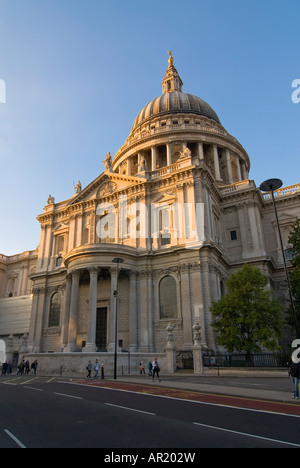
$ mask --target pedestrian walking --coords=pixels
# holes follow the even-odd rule
[[[28,360],[26,360],[25,367],[25,375],[28,375],[30,372],[30,364]]]
[[[153,362],[152,363],[152,379],[154,382],[155,376],[156,373],[157,375],[158,381],[160,382],[161,380],[159,376],[160,368],[158,363],[157,358],[154,358]]]
[[[148,366],[148,376],[151,377],[152,375],[152,363],[153,362],[149,361]]]
[[[25,365],[25,361],[23,360],[19,363],[18,367],[18,371],[17,376],[20,375],[22,376],[24,372]]]
[[[38,362],[36,359],[31,365],[31,375],[36,375],[37,372]]]
[[[100,368],[99,363],[97,358],[94,365],[95,376],[94,374],[94,379],[98,379],[99,368],[99,366]]]
[[[7,363],[3,363],[2,368],[2,375],[6,375],[7,373],[8,365]]]
[[[140,360],[140,374],[145,374],[145,371],[143,359],[141,362]]]
[[[300,371],[300,363],[297,362],[296,358],[293,357],[292,360],[293,361],[290,368],[289,373],[293,383],[294,392],[293,397],[295,399],[299,399],[299,391]]]
[[[92,364],[90,360],[89,361],[89,362],[86,368],[86,369],[88,372],[87,378],[88,378],[92,379],[91,378]]]

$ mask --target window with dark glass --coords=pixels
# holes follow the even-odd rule
[[[231,239],[232,241],[237,240],[237,231],[235,230],[233,230],[231,231],[230,232]]]
[[[166,276],[159,282],[159,289],[160,311],[160,318],[162,319],[177,318],[177,301],[176,282],[174,278],[170,276]]]
[[[51,327],[56,327],[60,325],[60,321],[61,301],[60,295],[59,293],[55,293],[52,297],[50,303],[49,321],[48,326]]]

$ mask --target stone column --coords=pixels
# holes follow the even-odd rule
[[[43,265],[44,257],[45,239],[46,235],[46,227],[45,225],[41,225],[40,243],[39,246],[38,255],[38,259],[37,270],[38,270],[42,269]]]
[[[191,348],[192,344],[192,317],[191,304],[190,281],[190,275],[189,268],[188,264],[180,265],[181,287],[182,314],[183,322],[183,333],[184,347]]]
[[[242,258],[244,259],[249,258],[250,254],[248,244],[248,240],[247,236],[248,234],[248,230],[245,230],[246,222],[246,214],[245,208],[246,208],[244,203],[238,203],[237,206],[237,210],[239,223],[241,239],[242,249]]]
[[[242,180],[241,171],[240,160],[239,156],[236,156],[237,171],[238,177],[238,181],[241,181]]]
[[[157,149],[154,145],[152,148],[151,146],[151,170],[154,171],[156,170],[157,160]]]
[[[139,272],[138,281],[139,289],[139,303],[138,307],[139,317],[138,321],[139,323],[139,351],[145,353],[149,352],[149,335],[150,337],[149,322],[150,318],[147,314],[151,314],[151,296],[148,291],[148,275],[152,273],[146,270]]]
[[[79,292],[79,288],[80,272],[75,270],[72,274],[72,280],[71,301],[70,308],[69,329],[68,344],[66,348],[65,347],[65,352],[73,352],[77,351],[77,327]]]
[[[29,338],[29,350],[32,352],[37,353],[41,352],[41,347],[42,333],[44,320],[45,298],[47,289],[44,282],[44,286],[38,287],[39,288],[33,287],[33,298],[32,311],[30,323]]]
[[[229,149],[227,149],[225,150],[226,158],[227,173],[228,179],[228,183],[231,184],[233,183],[232,167],[231,164],[231,158]]]
[[[167,166],[170,166],[172,164],[171,149],[171,144],[169,143],[167,143],[166,146],[167,163]]]
[[[109,324],[108,329],[109,333],[108,340],[108,351],[110,352],[114,352],[115,348],[115,331],[116,315],[116,311],[117,303],[116,305],[117,298],[116,298],[114,293],[117,289],[117,269],[116,267],[112,267],[110,268],[111,278],[111,288],[110,303]]]
[[[97,293],[98,273],[98,269],[94,267],[89,268],[90,276],[90,285],[89,308],[89,317],[88,332],[87,343],[83,351],[86,352],[96,352],[97,348],[95,341],[96,337],[97,308]]]
[[[62,343],[62,347],[66,347],[68,342],[69,321],[70,313],[71,292],[72,286],[72,278],[71,274],[66,274],[66,278],[65,301],[64,306],[62,321],[62,331],[61,335]]]
[[[137,325],[137,275],[136,271],[132,270],[129,272],[130,278],[130,294],[129,298],[130,302],[129,307],[129,349],[132,353],[137,351],[137,330],[138,332]]]
[[[50,261],[51,252],[52,242],[52,231],[51,224],[48,224],[47,227],[46,235],[45,240],[45,244],[44,261],[43,268],[44,270],[48,269]]]
[[[203,160],[204,160],[204,155],[203,144],[202,142],[198,142],[198,156],[200,161]]]
[[[214,169],[216,180],[219,181],[221,180],[220,170],[219,163],[219,157],[218,152],[217,145],[213,145],[213,151],[214,165]]]
[[[262,253],[260,247],[259,234],[258,229],[258,225],[255,212],[256,208],[255,204],[249,201],[248,206],[248,210],[250,226],[253,247],[252,256],[258,256],[262,255]]]

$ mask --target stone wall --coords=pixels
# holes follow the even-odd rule
[[[37,359],[38,363],[38,373],[48,375],[79,376],[86,377],[86,367],[90,359],[93,365],[98,358],[99,363],[104,365],[104,371],[106,376],[112,376],[114,371],[114,353],[105,352],[103,353],[25,353],[23,358],[20,354],[20,359],[29,360],[30,364]],[[118,353],[117,362],[117,375],[126,375],[130,374],[135,375],[140,374],[139,365],[142,359],[147,374],[149,360],[152,362],[154,357],[157,357],[160,367],[162,373],[168,373],[168,368],[165,354],[160,354],[122,353]],[[101,372],[98,373],[101,377]],[[92,376],[94,375],[92,371]]]

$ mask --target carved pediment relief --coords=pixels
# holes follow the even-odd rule
[[[97,199],[101,198],[106,195],[110,195],[115,191],[117,190],[117,184],[114,182],[110,180],[107,180],[101,184],[97,192]]]

